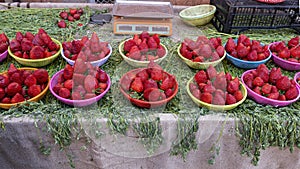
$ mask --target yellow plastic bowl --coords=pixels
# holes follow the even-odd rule
[[[196,103],[198,106],[207,108],[207,109],[219,111],[224,111],[233,109],[244,102],[247,96],[247,91],[245,86],[240,82],[241,87],[241,91],[243,94],[243,99],[238,102],[234,104],[226,105],[219,105],[209,104],[200,100],[195,97],[194,97],[189,88],[189,84],[193,81],[194,78],[191,78],[188,82],[186,88],[189,96],[190,96],[194,103]]]
[[[219,59],[215,61],[211,62],[193,62],[193,61],[188,59],[181,55],[180,51],[181,45],[182,44],[180,44],[177,49],[177,52],[180,58],[190,67],[196,69],[205,69],[209,67],[210,65],[215,66],[219,64],[226,56],[226,52],[224,50],[224,55]]]
[[[26,66],[37,67],[42,67],[47,65],[51,63],[58,57],[61,52],[62,48],[62,44],[57,40],[52,38],[53,41],[60,46],[60,48],[55,55],[53,55],[50,57],[45,58],[41,59],[26,59],[15,56],[11,51],[9,46],[8,51],[8,52],[10,56],[12,56],[15,60],[21,64]]]
[[[119,46],[119,52],[123,59],[130,65],[134,67],[147,67],[150,62],[151,61],[141,61],[135,60],[130,58],[125,55],[123,50],[124,44],[127,40],[126,40],[122,42],[121,42]],[[159,63],[163,60],[165,59],[168,54],[168,51],[165,45],[161,44],[164,48],[166,52],[166,54],[162,57],[154,60],[155,63]]]
[[[194,26],[199,26],[204,25],[210,22],[213,17],[214,17],[214,13],[216,12],[216,8],[214,5],[210,5],[206,4],[207,5],[200,5],[189,7],[181,11],[179,14],[180,17],[186,24]]]
[[[50,75],[48,78],[48,81],[47,85],[43,91],[38,95],[28,100],[26,100],[27,102],[30,101],[34,101],[36,102],[42,99],[47,92],[49,88],[50,80]],[[9,109],[11,107],[25,102],[24,100],[23,102],[11,104],[6,104],[0,103],[0,108],[7,109]],[[28,70],[33,71],[38,69],[35,68],[19,68],[19,70]],[[0,73],[2,75],[7,73],[7,70],[6,72]]]

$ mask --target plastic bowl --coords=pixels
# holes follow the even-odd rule
[[[44,90],[38,95],[30,99],[23,102],[11,104],[6,104],[0,103],[0,108],[7,109],[8,109],[13,106],[15,106],[19,104],[23,103],[27,101],[27,102],[31,101],[35,101],[36,102],[42,99],[43,97],[47,92],[49,88],[50,80],[50,75],[48,78],[48,83]],[[33,71],[38,69],[35,68],[19,68],[19,70],[28,70]],[[7,72],[8,71],[1,73],[2,74],[6,74]]]
[[[211,110],[222,111],[230,110],[235,108],[239,105],[243,103],[247,97],[247,91],[245,87],[245,85],[240,82],[241,86],[241,91],[243,95],[243,99],[238,102],[234,104],[226,105],[216,105],[207,103],[202,101],[195,97],[194,97],[189,88],[189,84],[193,81],[194,78],[191,78],[188,82],[186,86],[186,89],[189,96],[190,96],[194,103],[195,103],[201,107],[204,107]]]
[[[293,62],[283,59],[276,55],[272,53],[273,58],[272,56],[272,58],[276,65],[277,65],[284,69],[289,70],[300,70],[300,63]],[[273,45],[278,43],[280,42],[274,42],[270,44],[269,47],[269,48]]]
[[[109,54],[105,57],[99,60],[97,60],[90,63],[95,67],[98,67],[102,65],[107,62],[107,61],[111,55],[112,53],[112,48],[110,44],[108,44],[108,46],[110,50]],[[68,58],[64,55],[63,50],[62,48],[61,52],[61,56],[67,61],[67,63],[73,66],[75,62],[75,61]]]
[[[286,106],[294,102],[295,102],[299,99],[300,95],[300,91],[297,85],[298,95],[295,99],[286,101],[282,101],[271,99],[268,98],[260,95],[256,93],[247,86],[243,80],[243,79],[246,74],[251,72],[253,70],[249,70],[245,72],[242,75],[241,79],[243,84],[245,85],[248,92],[248,96],[251,98],[256,102],[263,105],[270,105],[276,107],[281,107]]]
[[[135,60],[130,58],[125,55],[123,50],[124,44],[127,40],[130,40],[128,39],[120,43],[119,48],[119,52],[124,60],[130,65],[134,67],[147,67],[150,62],[151,61],[141,61]],[[168,51],[165,45],[161,44],[164,48],[166,52],[166,54],[162,57],[154,60],[155,63],[159,63],[163,60],[165,59],[168,54]]]
[[[163,100],[151,102],[137,99],[133,98],[125,91],[124,91],[121,86],[120,89],[121,92],[126,98],[128,100],[133,104],[139,107],[144,108],[153,108],[160,107],[166,104],[177,94],[178,90],[178,83],[176,80],[175,88],[173,94],[169,97]],[[147,68],[137,68],[139,69],[134,69],[126,73],[122,76],[120,80],[120,85],[124,80],[124,78],[128,75],[134,75],[143,70]],[[170,75],[169,72],[168,74]]]
[[[225,57],[226,56],[226,52],[224,50],[224,55],[219,59],[215,61],[211,62],[193,62],[193,61],[188,59],[181,55],[180,51],[181,45],[181,43],[177,49],[177,52],[180,58],[190,67],[196,69],[205,69],[209,67],[210,65],[215,66],[222,62],[222,61]]]
[[[269,50],[270,45],[268,48],[268,49],[270,53],[270,54],[266,59],[258,61],[247,61],[236,58],[232,56],[228,53],[225,50],[226,54],[226,57],[231,63],[237,67],[245,69],[253,69],[257,68],[260,64],[264,64],[271,59],[272,55],[270,49]],[[237,41],[238,40],[235,40],[235,44]],[[262,42],[261,45],[263,45]],[[225,44],[224,47],[225,49]]]
[[[15,60],[21,64],[26,66],[37,67],[42,67],[47,65],[51,63],[58,57],[61,52],[62,48],[62,44],[57,40],[52,38],[53,41],[60,46],[60,48],[57,53],[53,55],[50,57],[45,58],[41,59],[26,59],[15,56],[11,51],[9,46],[8,51],[8,52],[10,56],[12,56]]]
[[[0,62],[1,62],[5,59],[6,59],[8,52],[8,50],[7,50],[1,54],[0,55]]]
[[[295,80],[296,84],[300,90],[300,85],[297,80],[299,77],[300,79],[300,72],[299,72],[297,73],[296,73],[294,77],[294,82]]]
[[[63,98],[58,95],[53,91],[53,87],[57,84],[57,81],[60,75],[63,74],[64,69],[61,70],[53,75],[50,81],[50,92],[59,100],[64,103],[68,105],[79,107],[82,107],[90,105],[100,100],[108,91],[110,89],[111,83],[110,77],[108,75],[108,79],[107,83],[108,85],[104,92],[100,94],[95,97],[89,99],[79,100],[75,100],[67,99]]]
[[[216,12],[216,8],[214,5],[210,5],[206,4],[208,5],[200,5],[189,7],[183,10],[179,13],[179,15],[183,22],[184,22],[189,25],[195,26],[199,26],[204,25],[210,22],[213,17],[214,17],[214,13]]]

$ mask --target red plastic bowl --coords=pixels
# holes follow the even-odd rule
[[[1,54],[0,55],[0,62],[1,62],[7,57],[8,51],[7,49],[6,51]]]
[[[251,70],[249,70],[243,73],[241,79],[242,82],[246,87],[248,94],[248,96],[258,103],[261,104],[266,105],[270,105],[276,107],[281,107],[286,106],[292,103],[297,101],[299,99],[300,95],[300,90],[298,86],[297,85],[298,95],[295,99],[286,101],[282,101],[271,99],[268,98],[260,95],[256,93],[248,87],[245,83],[243,79],[246,74],[251,72],[252,70],[256,70],[254,69]]]
[[[177,94],[178,90],[178,83],[175,79],[176,85],[175,83],[175,88],[173,94],[169,97],[163,100],[152,102],[141,100],[133,98],[125,91],[120,86],[120,90],[123,95],[133,104],[139,107],[144,108],[154,108],[162,106],[166,104]],[[133,75],[134,75],[143,70],[147,68],[137,68],[139,69],[134,69],[126,73],[122,76],[120,80],[120,85],[123,82],[125,77],[130,74]],[[166,72],[169,76],[170,74]]]
[[[272,56],[273,60],[275,63],[276,64],[282,68],[288,70],[300,70],[300,63],[299,63],[288,61],[284,59],[283,59],[276,55],[272,52]],[[280,42],[274,42],[270,44],[269,48],[273,45],[277,44],[278,43]]]
[[[63,74],[63,71],[65,70],[60,70],[60,71],[53,75],[53,76],[50,81],[50,90],[53,95],[59,100],[64,103],[68,105],[79,107],[82,107],[90,105],[100,100],[108,91],[111,85],[111,81],[109,76],[108,75],[108,79],[107,83],[108,85],[106,89],[103,93],[100,94],[95,97],[89,99],[79,100],[75,100],[67,99],[63,98],[58,95],[53,91],[53,87],[57,84],[57,82],[59,75]]]

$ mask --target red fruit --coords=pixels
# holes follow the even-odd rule
[[[68,89],[68,90],[72,91],[73,87],[73,83],[74,85],[73,80],[69,79],[65,81],[63,85],[63,87]]]
[[[130,40],[125,41],[123,50],[126,52],[129,52],[132,47],[135,46],[136,46],[136,44],[134,40],[130,39]]]
[[[286,99],[285,95],[279,95],[278,100],[282,101],[286,101]]]
[[[150,36],[148,32],[147,31],[143,31],[139,36],[139,38],[143,41],[145,38],[147,40]]]
[[[44,58],[44,48],[40,46],[34,46],[31,50],[29,56],[31,59],[40,59]]]
[[[287,60],[291,62],[295,62],[298,63],[298,60],[294,58],[288,58]]]
[[[285,93],[285,96],[287,100],[291,100],[296,98],[299,94],[297,88],[295,87],[291,87],[293,88],[289,88]]]
[[[10,101],[12,104],[21,102],[25,101],[24,97],[22,95],[18,93],[16,93]]]
[[[212,56],[212,49],[210,45],[206,44],[205,43],[202,47],[201,49],[200,47],[200,52],[203,57],[208,58]]]
[[[237,91],[239,90],[239,84],[240,86],[239,80],[240,79],[236,78],[234,79],[228,83],[227,87],[227,91],[231,94],[233,94]]]
[[[55,51],[59,50],[59,45],[54,42],[55,41],[50,40],[49,44],[48,42],[48,47],[50,51]]]
[[[218,73],[215,68],[211,65],[206,69],[208,70],[206,70],[208,78],[211,79],[215,78],[216,77]]]
[[[157,45],[161,44],[160,43],[160,39],[158,34],[153,34],[152,36],[155,41],[156,41]]]
[[[73,22],[74,21],[74,17],[70,15],[69,15],[67,19],[69,20],[67,21]]]
[[[226,73],[225,76],[227,82],[231,81],[232,79],[232,77],[230,73]]]
[[[261,95],[261,88],[258,86],[256,86],[253,90],[254,92],[260,95]]]
[[[234,50],[229,54],[232,56],[236,58],[238,58],[238,55],[236,50]]]
[[[38,69],[33,72],[33,76],[37,79],[37,83],[40,84],[48,83],[49,74],[48,74],[47,70],[43,69]]]
[[[14,55],[20,58],[22,58],[23,55],[21,51],[17,51],[13,53]]]
[[[229,53],[233,52],[234,51],[236,46],[233,39],[232,38],[228,38],[228,40],[225,46],[225,50]]]
[[[21,49],[20,41],[19,43],[16,39],[12,39],[10,43],[10,50],[13,52],[20,51]]]
[[[291,85],[289,78],[287,76],[283,76],[277,80],[276,83],[276,87],[281,90],[285,91],[289,89]]]
[[[259,86],[259,87],[263,86],[264,82],[262,78],[258,76],[255,78],[254,77],[253,83],[252,81],[253,86]]]
[[[81,50],[83,46],[82,45],[80,40],[73,40],[71,43],[71,49],[70,50],[72,54],[78,54]],[[87,56],[89,56],[88,54]]]
[[[35,76],[33,75],[28,75],[25,80],[24,83],[27,87],[29,87],[33,85],[37,84],[37,80]]]
[[[2,99],[1,102],[2,103],[6,104],[10,104],[11,103],[11,99],[8,97],[6,97]]]
[[[108,86],[107,83],[99,83],[99,88],[105,90],[107,87]]]
[[[278,56],[281,58],[286,59],[290,57],[290,52],[288,48],[289,47],[286,47],[278,53]]]
[[[79,58],[75,61],[74,66],[74,73],[83,74],[88,70],[86,63],[81,59]]]
[[[210,93],[202,93],[200,97],[200,100],[206,103],[207,103],[211,104],[212,102],[212,94]]]
[[[244,34],[240,34],[238,38],[238,39],[237,43],[240,44],[238,43],[242,43],[246,40],[245,39],[249,38],[245,35]]]
[[[252,40],[252,43],[251,50],[257,50],[257,51],[261,49],[262,47],[260,44],[260,42],[256,40]]]
[[[150,78],[151,78],[156,81],[160,81],[163,80],[163,71],[161,69],[153,68],[152,68],[150,72]]]
[[[225,105],[225,100],[221,95],[217,93],[217,94],[214,95],[212,102],[212,104],[219,105]]]
[[[27,92],[30,97],[32,98],[36,96],[41,93],[42,89],[41,91],[41,86],[39,85],[34,85],[36,84],[33,85],[29,87]]]
[[[81,16],[84,12],[85,11],[81,8],[80,8],[77,10],[77,14],[78,12]]]
[[[74,16],[73,16],[75,20],[79,20],[80,18],[80,14],[74,14]]]
[[[31,41],[26,38],[22,38],[24,39],[21,41],[21,48],[23,52],[28,52],[32,49],[33,45]]]
[[[268,84],[270,83],[266,83],[262,86],[261,91],[263,94],[270,94],[271,93],[272,85]]]
[[[217,39],[218,38],[213,37],[214,38],[210,38],[209,40],[212,46],[213,46],[216,50],[218,46],[222,45],[221,43],[220,45]]]
[[[71,93],[67,88],[61,87],[63,88],[60,88],[58,95],[63,98],[67,98],[66,99],[70,98],[71,94]]]
[[[143,87],[145,91],[147,88],[158,88],[158,85],[156,81],[152,79],[149,79],[145,81],[144,80]]]
[[[272,68],[270,72],[269,78],[269,82],[273,84],[275,84],[278,79],[282,76],[281,69],[279,68]]]
[[[8,48],[8,44],[6,43],[0,43],[0,54],[1,54],[7,50]]]
[[[1,33],[0,36],[0,43],[8,43],[9,41],[9,40],[5,33]]]
[[[130,88],[134,91],[138,92],[139,93],[143,92],[144,89],[143,84],[141,78],[137,77],[132,81],[132,82],[130,86]]]
[[[96,97],[96,94],[94,93],[86,93],[84,97],[84,99],[88,99]]]
[[[76,14],[77,13],[77,9],[74,9],[70,8],[69,11],[70,15],[72,15],[72,16]]]
[[[226,97],[226,105],[235,104],[237,101],[235,97],[231,94],[228,94],[227,92]]]
[[[165,91],[166,90],[170,88],[173,88],[174,84],[175,86],[175,82],[174,78],[168,76],[168,77],[163,80],[159,87],[160,87],[160,89]]]
[[[66,22],[63,20],[62,20],[57,23],[57,24],[59,28],[66,28],[67,26]]]
[[[24,36],[23,35],[21,32],[16,32],[15,40],[16,39],[20,44]]]
[[[194,78],[197,84],[202,83],[206,83],[208,79],[208,78],[205,71],[203,70],[198,71],[195,75]]]
[[[84,86],[85,90],[89,93],[93,93],[94,91],[94,90],[98,88],[98,80],[94,77],[90,75],[87,75],[84,81]]]
[[[154,38],[153,37],[149,37],[147,43],[150,50],[152,50],[157,49],[158,45]]]
[[[68,13],[64,11],[60,12],[59,16],[63,19],[66,20],[68,17]]]
[[[213,83],[214,87],[217,89],[225,90],[227,86],[226,79],[224,72],[220,72],[222,73],[219,73],[216,77],[215,81]]]
[[[9,96],[13,96],[17,93],[21,93],[22,91],[22,87],[19,83],[13,82],[9,84],[6,89],[6,94]]]
[[[159,89],[155,88],[146,88],[148,89],[144,90],[143,95],[145,99],[145,100],[152,101],[158,101],[160,97],[161,94]]]
[[[239,90],[234,93],[234,98],[235,96],[236,102],[237,102],[243,99],[243,93]]]
[[[73,88],[76,88],[72,91],[74,92],[78,92],[81,94],[79,95],[83,95],[82,96],[86,94],[86,92],[83,86],[81,85],[77,85],[79,86]]]
[[[164,92],[166,96],[166,98],[168,98],[173,95],[174,91],[173,90],[169,88],[170,89],[165,90],[165,92]]]
[[[4,98],[6,94],[4,89],[2,88],[0,88],[0,100],[2,100]]]
[[[82,100],[82,97],[80,93],[78,92],[72,92],[71,97],[72,100]]]
[[[299,59],[300,57],[300,46],[296,46],[290,49],[291,58],[292,57]]]
[[[198,89],[194,89],[192,90],[191,91],[192,95],[198,99],[200,99],[201,91]]]
[[[252,50],[247,56],[247,59],[250,61],[254,61],[258,60],[258,55],[256,50]]]
[[[7,75],[0,75],[0,88],[6,88],[4,87],[8,86],[9,82],[9,79]]]
[[[205,60],[203,56],[198,56],[194,58],[193,61],[194,62],[204,62],[204,60]]]
[[[271,91],[271,93],[275,93],[279,91],[278,90],[276,86],[272,86]]]
[[[266,59],[266,55],[263,53],[259,53],[257,56],[257,61],[260,61]]]
[[[239,58],[243,58],[247,56],[249,52],[249,51],[246,46],[241,43],[240,42],[237,46],[236,50],[237,52],[237,56],[238,54]]]
[[[166,54],[166,50],[165,49],[162,45],[158,45],[157,51],[157,55],[160,57],[162,57]]]
[[[212,87],[212,84],[207,84],[202,88],[202,92],[205,93],[205,92],[210,93],[214,93],[216,89],[213,85]]]
[[[279,96],[279,92],[275,92],[277,93],[271,93],[267,96],[270,100],[271,99],[277,100]]]
[[[53,91],[57,94],[59,94],[59,90],[64,87],[63,86],[63,85],[59,83],[58,83],[53,87]]]
[[[139,46],[134,46],[130,49],[129,53],[127,53],[129,58],[136,60],[140,60],[141,58],[141,53],[138,47]]]
[[[224,55],[225,51],[224,47],[222,46],[218,46],[216,49],[217,52],[220,57],[222,57]]]
[[[26,32],[24,37],[30,41],[32,41],[34,39],[34,35],[30,32]]]
[[[299,43],[299,36],[295,36],[297,37],[291,38],[288,42],[288,47],[292,48],[293,47],[297,46]]]
[[[265,64],[262,64],[258,66],[257,69],[257,76],[261,77],[261,78],[266,84],[269,80],[269,71]]]
[[[70,79],[72,79],[74,69],[73,68],[71,65],[67,64],[64,69],[63,73],[63,77],[65,80]]]

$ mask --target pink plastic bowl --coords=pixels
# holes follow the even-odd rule
[[[8,51],[7,49],[6,51],[1,54],[0,55],[0,62],[1,62],[7,57]]]
[[[246,87],[248,94],[248,96],[258,103],[260,104],[267,105],[265,104],[270,105],[276,107],[281,107],[286,106],[292,103],[297,101],[299,99],[300,95],[300,90],[298,86],[297,85],[298,95],[295,99],[286,101],[282,101],[271,99],[268,98],[263,96],[259,95],[252,90],[247,86],[243,80],[244,76],[248,73],[249,73],[253,70],[256,70],[254,69],[251,70],[249,70],[243,73],[241,79],[242,82]]]
[[[300,72],[296,73],[294,77],[294,81],[295,81],[298,88],[300,89],[300,85],[297,81],[297,78],[300,78]]]
[[[284,59],[283,59],[276,55],[272,52],[272,56],[273,60],[275,63],[276,64],[282,68],[288,70],[300,70],[300,63],[299,63],[288,61]],[[280,42],[274,42],[270,44],[269,48],[273,45],[277,44],[278,43]]]
[[[57,84],[57,82],[59,75],[63,74],[63,71],[65,70],[60,70],[60,71],[53,75],[53,76],[50,81],[50,90],[53,95],[59,100],[64,103],[68,105],[70,105],[78,107],[82,107],[90,105],[100,100],[108,91],[111,85],[110,77],[108,75],[108,79],[107,83],[108,85],[106,89],[103,93],[100,94],[95,97],[89,99],[81,100],[72,100],[63,98],[58,95],[53,91],[53,87]]]

